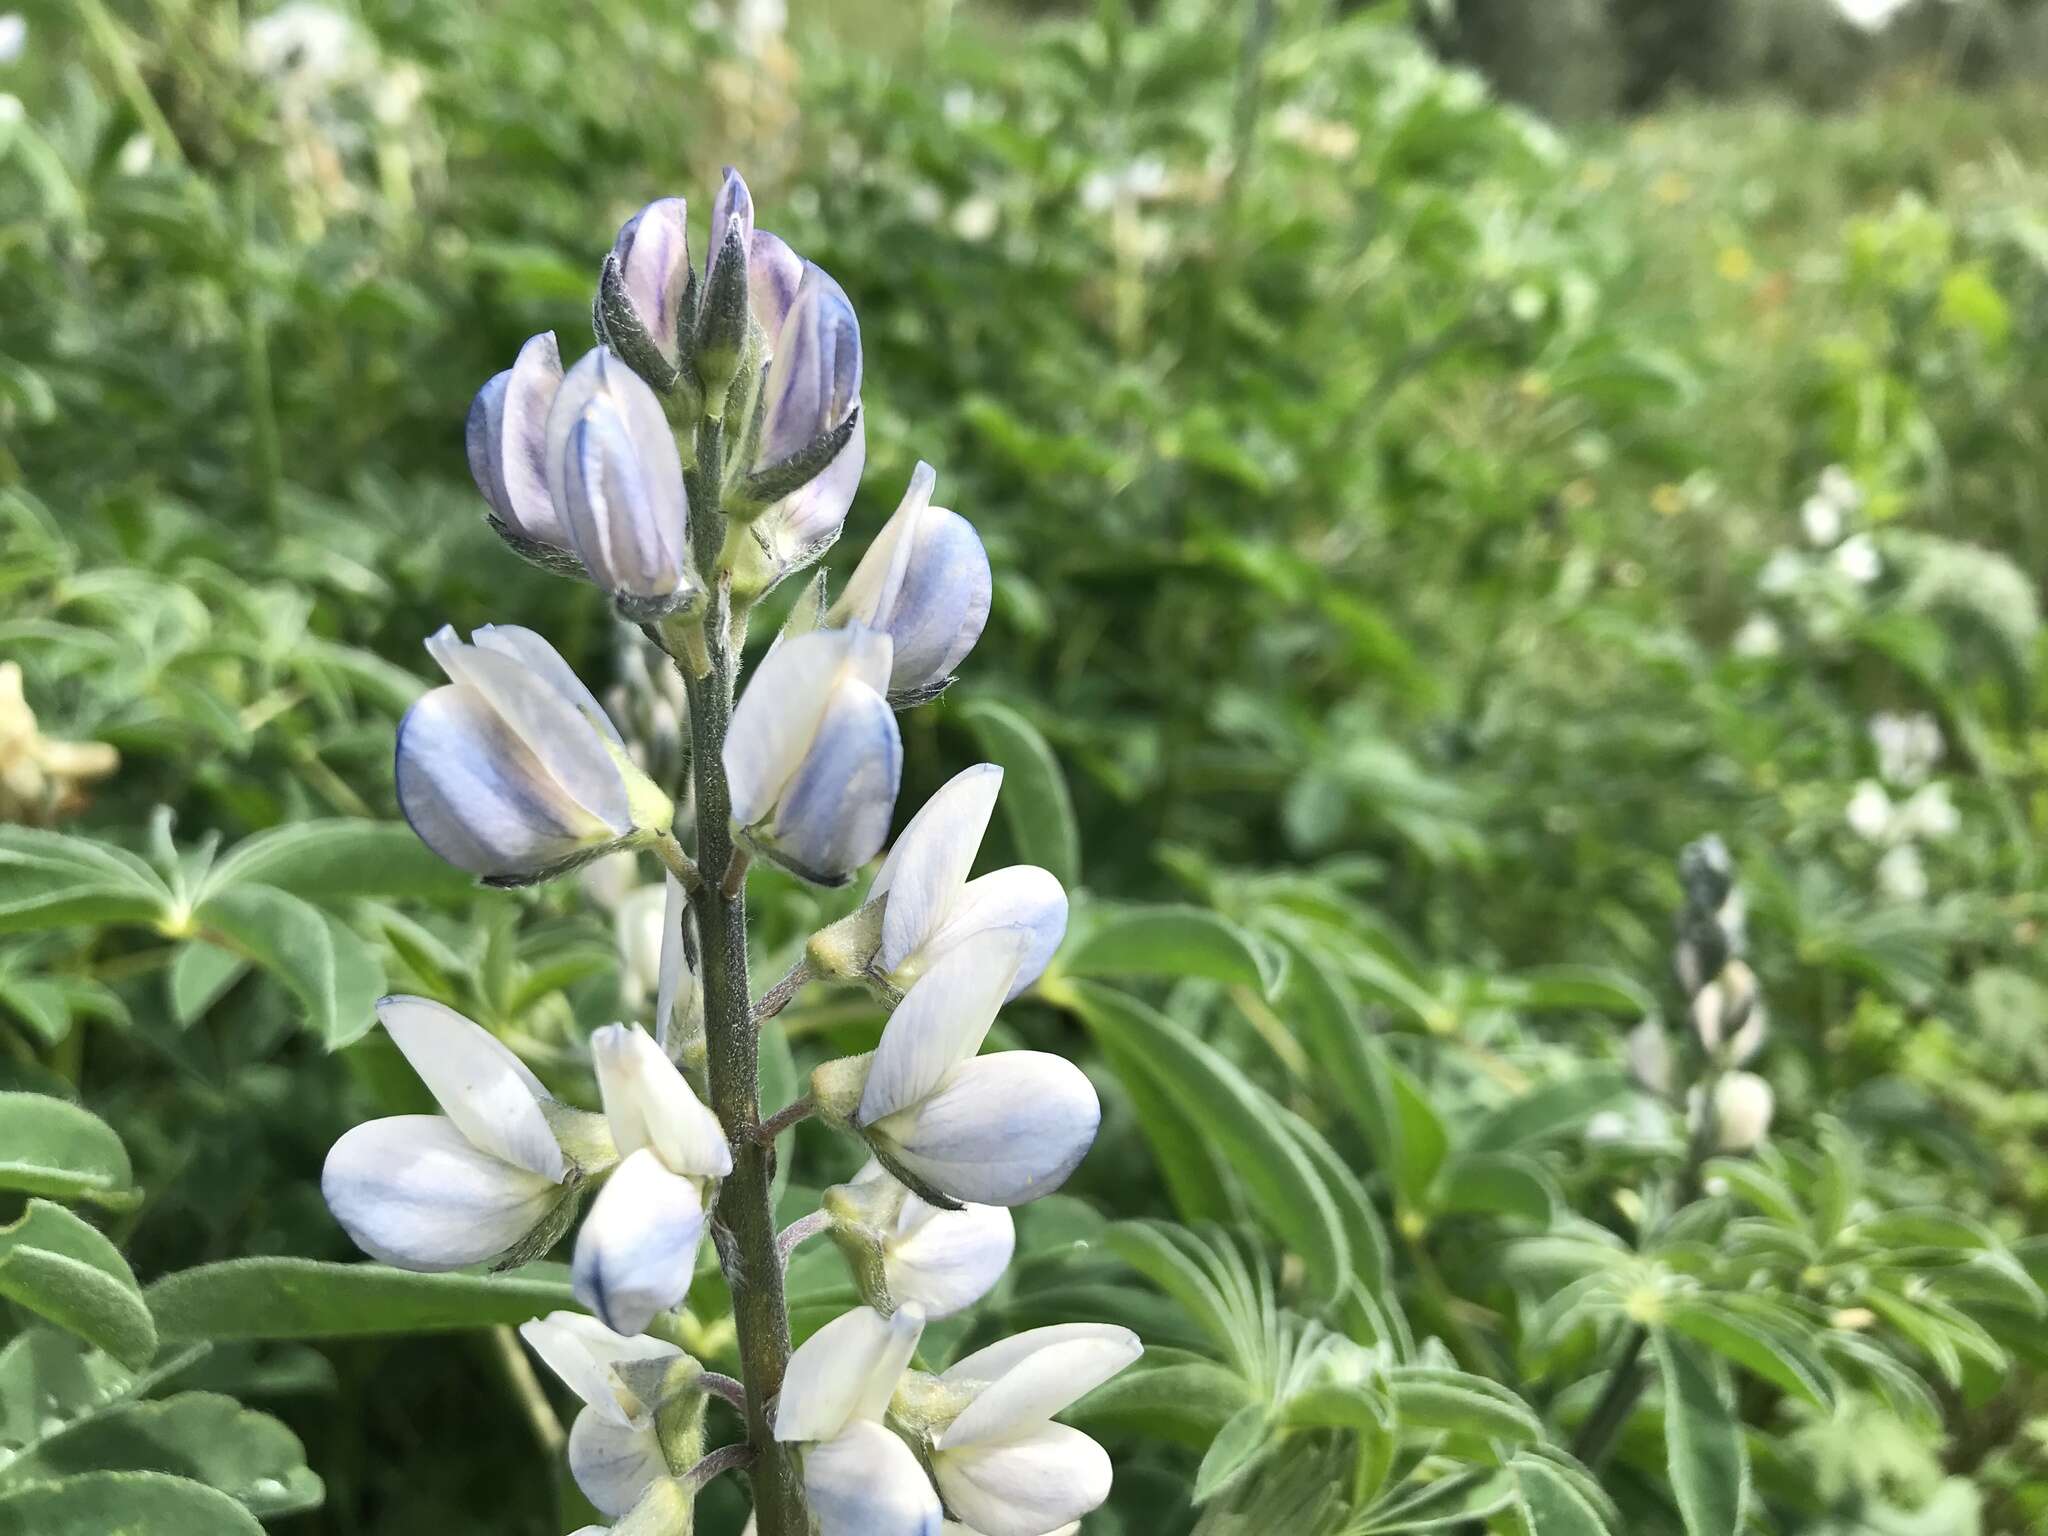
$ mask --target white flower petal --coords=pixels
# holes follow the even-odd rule
[[[498,516],[515,532],[544,544],[565,547],[567,542],[547,489],[544,467],[546,414],[564,377],[556,336],[549,331],[528,339],[511,368],[495,376],[476,397],[467,426],[467,445],[473,477]]]
[[[783,240],[769,232],[756,230],[749,241],[748,262],[750,302],[754,318],[765,336],[772,339],[779,335],[802,278],[805,264]]]
[[[566,1162],[539,1102],[547,1096],[539,1081],[512,1050],[479,1025],[440,1003],[414,996],[390,996],[377,1003],[377,1017],[447,1116],[475,1147],[556,1183],[567,1175]]]
[[[576,1297],[614,1331],[626,1336],[643,1332],[657,1313],[680,1304],[689,1289],[704,1224],[702,1196],[695,1180],[670,1173],[651,1149],[643,1148],[624,1159],[602,1188],[578,1232],[571,1279]]]
[[[857,418],[850,440],[819,476],[775,504],[754,523],[756,534],[774,567],[771,583],[817,560],[839,537],[867,461],[865,415]]]
[[[941,1374],[942,1381],[954,1386],[995,1381],[1034,1356],[1046,1350],[1078,1342],[1091,1342],[1114,1346],[1127,1340],[1137,1344],[1136,1335],[1119,1325],[1086,1322],[1049,1325],[1012,1335],[961,1358]]]
[[[619,1428],[643,1426],[652,1419],[651,1409],[627,1392],[613,1367],[623,1362],[675,1359],[683,1353],[676,1345],[645,1336],[621,1337],[595,1318],[562,1309],[521,1325],[519,1331],[526,1342],[587,1407]]]
[[[690,967],[685,938],[686,902],[680,882],[671,872],[665,878],[661,923],[662,929],[658,960],[658,985],[655,1017],[658,1044],[666,1051],[675,1018],[677,1001],[686,978],[693,989],[697,983]]]
[[[898,1304],[915,1303],[933,1320],[951,1315],[978,1301],[996,1285],[1014,1255],[1014,1222],[1007,1208],[971,1204],[958,1211],[941,1210],[911,1194],[906,1198],[896,1234],[883,1246],[889,1295]]]
[[[1091,1146],[1100,1118],[1099,1100],[1083,1072],[1065,1059],[1045,1053],[1012,1050],[959,1064],[934,1093],[917,1105],[868,1127],[871,1135],[885,1143],[897,1161],[931,1186],[961,1201],[1014,1206],[1053,1192],[1065,1181]]]
[[[888,1020],[869,1069],[856,1122],[865,1126],[916,1105],[936,1091],[947,1074],[978,1051],[1009,991],[1023,956],[1025,938],[1012,930],[997,930],[969,939],[952,950],[913,984]]]
[[[407,1269],[431,1272],[457,1269],[498,1256],[536,1227],[562,1195],[556,1183],[476,1148],[449,1119],[438,1115],[407,1115],[371,1121],[350,1129],[331,1148],[322,1173],[322,1191],[330,1210],[358,1247],[376,1259]]]
[[[601,1512],[615,1519],[626,1514],[654,1481],[669,1474],[652,1424],[635,1427],[619,1426],[588,1407],[575,1420],[568,1441],[568,1458],[571,1474],[584,1496]]]
[[[574,707],[616,745],[624,746],[623,737],[597,698],[547,640],[532,629],[515,625],[482,625],[471,633],[472,645],[511,657]]]
[[[849,629],[819,630],[778,645],[758,664],[734,710],[722,755],[731,787],[732,819],[741,826],[752,826],[772,811],[786,784],[800,767],[854,648],[857,634]]]
[[[1041,976],[1064,938],[1070,904],[1058,878],[1038,866],[1009,866],[968,882],[958,893],[940,929],[909,958],[911,969],[921,973],[958,944],[983,931],[1012,928],[1026,935],[1024,954],[1009,994],[1014,999]]]
[[[922,687],[949,677],[979,639],[988,618],[992,597],[992,575],[987,555],[978,534],[967,520],[951,510],[932,506],[919,522],[911,555],[891,609],[880,621],[895,643],[891,687],[902,691]]]
[[[878,961],[883,971],[894,971],[908,955],[927,942],[946,921],[965,884],[992,815],[1003,778],[1002,768],[985,762],[963,770],[927,800],[905,828],[870,887],[869,900],[888,895]]]
[[[1037,1347],[1008,1364],[938,1438],[938,1445],[945,1450],[999,1440],[1024,1432],[1048,1420],[1135,1362],[1143,1352],[1137,1336],[1128,1329],[1103,1327],[1090,1332],[1061,1334],[1036,1329]],[[948,1372],[948,1381],[973,1380]]]
[[[879,1417],[913,1355],[925,1322],[922,1311],[911,1305],[886,1318],[870,1307],[856,1308],[820,1328],[791,1354],[777,1408],[773,1434],[779,1442],[828,1441],[858,1416]]]
[[[871,1421],[854,1421],[834,1438],[810,1447],[804,1455],[806,1493],[820,1536],[937,1536],[943,1520],[939,1499],[914,1452],[897,1435]]]
[[[675,1065],[640,1025],[615,1024],[593,1032],[592,1050],[599,1087],[615,1145],[623,1156],[650,1146],[671,1173],[700,1178],[723,1178],[733,1168],[730,1148],[717,1117],[696,1096]]]
[[[935,484],[935,470],[921,460],[915,467],[902,501],[869,547],[828,616],[828,624],[855,622],[878,628],[886,626],[904,582],[915,549],[917,528],[927,511]]]
[[[1027,1434],[993,1444],[935,1454],[932,1468],[948,1507],[983,1536],[1040,1536],[1097,1508],[1107,1499],[1112,1483],[1111,1463],[1102,1448],[1085,1434],[1064,1425],[1044,1424]]]
[[[522,874],[567,859],[590,844],[611,838],[611,828],[571,800],[493,710],[474,692],[454,685],[428,691],[405,713],[398,731],[395,778],[398,803],[409,824],[430,849],[455,866],[480,875]]]
[[[785,788],[772,825],[775,844],[801,868],[830,879],[854,871],[878,853],[887,835],[901,776],[901,742],[894,711],[880,692],[851,677],[843,679],[832,695],[807,755]]]

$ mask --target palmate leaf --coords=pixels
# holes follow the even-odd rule
[[[1533,1455],[1517,1455],[1508,1462],[1515,1479],[1516,1507],[1530,1536],[1609,1536],[1615,1527],[1610,1523],[1611,1508],[1595,1481],[1581,1471],[1577,1476],[1558,1463]]]
[[[1212,911],[1190,906],[1164,905],[1119,908],[1104,914],[1092,914],[1090,926],[1062,960],[1062,968],[1071,975],[1089,977],[1198,977],[1253,989],[1264,998],[1274,995],[1281,968],[1266,945],[1248,932]]]
[[[195,923],[279,978],[306,1008],[308,1026],[334,1049],[352,1042],[374,1025],[374,1004],[385,988],[385,973],[376,953],[347,926],[298,897],[268,886],[241,883],[215,893],[195,913]]]
[[[115,1207],[131,1206],[136,1197],[129,1156],[118,1135],[103,1120],[78,1105],[45,1094],[0,1092],[0,1188]]]
[[[957,709],[956,718],[973,734],[983,753],[1004,770],[1003,790],[997,804],[1021,859],[1047,869],[1070,890],[1081,884],[1081,844],[1072,802],[1058,759],[1038,729],[1013,708],[988,698],[974,698]]]
[[[40,1199],[30,1199],[22,1217],[0,1230],[0,1295],[101,1348],[122,1363],[138,1369],[155,1356],[158,1332],[126,1260],[105,1236],[65,1208]]]
[[[1671,1490],[1689,1536],[1737,1536],[1741,1529],[1748,1488],[1747,1455],[1740,1424],[1735,1415],[1725,1365],[1691,1340],[1662,1328],[1653,1331],[1652,1340],[1663,1386],[1667,1463]]]
[[[298,1258],[274,1257],[230,1260],[172,1274],[151,1284],[145,1296],[166,1340],[296,1340],[453,1331],[516,1324],[557,1309],[577,1309],[565,1267],[540,1263],[499,1275],[413,1273],[370,1263],[331,1263]]]

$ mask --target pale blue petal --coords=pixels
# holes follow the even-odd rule
[[[407,1115],[366,1122],[343,1135],[329,1152],[322,1174],[322,1193],[332,1213],[358,1247],[375,1259],[407,1269],[429,1272],[452,1270],[491,1259],[510,1248],[542,1221],[561,1194],[556,1182],[513,1165],[475,1147],[450,1120],[438,1115]]]
[[[589,1407],[579,1414],[571,1430],[567,1451],[572,1477],[586,1498],[602,1513],[615,1519],[626,1514],[654,1481],[669,1474],[654,1427],[620,1427]]]
[[[882,693],[850,677],[842,680],[831,696],[809,750],[779,801],[773,831],[775,843],[801,868],[829,878],[849,873],[877,855],[886,839],[900,781],[901,745],[895,715]]]
[[[652,1148],[643,1148],[627,1157],[611,1175],[586,1217],[577,1238],[571,1280],[576,1298],[616,1332],[630,1336],[644,1331],[656,1314],[680,1304],[689,1289],[704,1222],[704,1207],[696,1181],[668,1172]]]
[[[963,1201],[1011,1207],[1056,1191],[1084,1157],[1100,1124],[1100,1102],[1084,1073],[1063,1058],[1040,1052],[1012,1051],[980,1057],[957,1066],[938,1089],[916,1106],[872,1127],[905,1167],[941,1192]]]

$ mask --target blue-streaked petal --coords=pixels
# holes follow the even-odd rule
[[[773,564],[775,581],[814,562],[839,538],[864,470],[867,450],[864,415],[856,420],[852,436],[822,473],[766,511],[755,523],[756,533]]]
[[[944,1518],[939,1499],[915,1454],[903,1440],[879,1424],[863,1420],[852,1423],[837,1437],[808,1449],[804,1458],[806,1495],[821,1536],[938,1536]]]
[[[643,597],[671,594],[688,581],[687,504],[679,453],[659,401],[649,386],[607,347],[591,350],[567,372],[548,417],[544,438],[548,490],[574,549],[597,584],[611,592]]]
[[[930,1186],[961,1201],[1014,1206],[1056,1191],[1087,1153],[1100,1122],[1100,1101],[1084,1073],[1070,1062],[1045,1052],[1009,1051],[976,1058],[956,1066],[937,1090],[919,1103],[870,1126],[869,1134],[883,1143],[899,1163]]]
[[[912,1193],[906,1197],[897,1227],[883,1245],[885,1272],[891,1298],[898,1304],[915,1303],[933,1320],[952,1315],[980,1300],[996,1285],[1012,1260],[1015,1244],[1014,1220],[1006,1208],[971,1204],[958,1211],[939,1210]]]
[[[591,1408],[584,1409],[573,1424],[567,1449],[569,1468],[579,1490],[602,1513],[614,1519],[625,1515],[654,1481],[670,1474],[653,1426],[619,1426]]]
[[[883,972],[893,972],[944,925],[962,891],[990,821],[1003,778],[1002,768],[985,762],[965,769],[937,791],[915,814],[888,855],[869,890],[869,901],[886,895],[882,941],[877,960]]]
[[[523,875],[563,860],[612,833],[607,825],[573,802],[493,710],[471,691],[451,685],[425,693],[402,718],[397,738],[395,780],[399,808],[422,841],[451,864],[479,875]]]
[[[961,944],[913,984],[891,1015],[872,1058],[856,1120],[863,1127],[913,1108],[938,1089],[948,1074],[979,1050],[1009,989],[1024,947],[1021,935],[998,929]]]
[[[445,1005],[416,996],[389,996],[377,1003],[378,1019],[450,1121],[479,1149],[557,1183],[567,1175],[566,1162],[539,1102],[546,1096],[540,1083],[512,1050],[481,1026]]]
[[[903,498],[863,555],[827,618],[830,624],[858,623],[885,629],[905,579],[917,543],[916,530],[927,513],[937,477],[931,465],[920,460],[914,468]]]
[[[813,264],[807,263],[794,300],[772,344],[773,352],[764,389],[764,415],[756,468],[783,462],[844,421],[860,395],[862,352],[858,323],[852,305],[836,281]]]
[[[614,246],[627,301],[663,358],[672,365],[678,361],[678,323],[690,273],[686,204],[683,198],[669,197],[648,204],[622,226]]]
[[[551,405],[564,379],[557,338],[549,331],[526,341],[512,366],[489,381],[473,402],[465,434],[472,476],[498,516],[516,532],[543,543],[566,548],[567,540],[548,492],[545,471],[545,425]]]
[[[345,1133],[330,1151],[323,1168],[322,1191],[331,1212],[357,1246],[376,1260],[426,1273],[450,1270],[489,1260],[509,1249],[541,1222],[562,1194],[555,1181],[519,1168],[475,1147],[449,1119],[438,1115],[406,1115],[367,1122]]]
[[[1037,866],[1009,866],[965,883],[950,906],[943,923],[909,959],[912,968],[920,973],[957,945],[981,932],[1002,928],[1014,929],[1025,935],[1025,950],[1009,996],[1018,996],[1041,976],[1064,937],[1070,905],[1063,887],[1053,874]]]
[[[854,651],[856,636],[848,630],[824,630],[797,637],[774,648],[757,666],[731,717],[722,757],[730,786],[732,819],[740,826],[752,826],[768,815],[804,759],[840,677]]]
[[[883,624],[896,644],[891,686],[897,690],[914,689],[949,677],[978,641],[988,619],[992,597],[992,574],[983,544],[968,520],[947,509],[931,507],[917,525],[915,544],[892,609]]]
[[[572,704],[614,743],[623,747],[623,737],[592,691],[579,679],[566,661],[543,636],[530,628],[514,625],[484,625],[471,632],[471,644],[510,656]]]
[[[788,1363],[772,1429],[776,1440],[786,1443],[831,1440],[856,1418],[880,1418],[915,1352],[925,1321],[922,1311],[911,1305],[886,1318],[870,1307],[857,1307],[823,1326],[794,1351]]]
[[[748,247],[750,304],[754,319],[771,345],[777,337],[793,303],[805,264],[785,242],[772,233],[756,230]]]
[[[829,878],[853,872],[877,854],[886,840],[901,776],[901,742],[894,711],[880,692],[863,682],[847,676],[832,693],[809,750],[778,802],[773,828],[774,841],[799,867]]]
[[[702,1197],[696,1181],[670,1172],[651,1148],[643,1148],[624,1159],[600,1191],[578,1234],[571,1273],[575,1297],[618,1334],[642,1333],[657,1313],[680,1304],[689,1289],[704,1222]]]

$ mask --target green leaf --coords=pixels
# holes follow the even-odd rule
[[[198,1482],[157,1472],[102,1471],[11,1489],[0,1494],[0,1536],[261,1536],[262,1526],[236,1499]]]
[[[1554,1210],[1553,1190],[1538,1166],[1526,1159],[1508,1154],[1452,1154],[1431,1191],[1431,1207],[1437,1214],[1494,1215],[1512,1217],[1540,1227],[1548,1227]]]
[[[1539,1441],[1545,1436],[1541,1420],[1513,1391],[1482,1377],[1456,1370],[1422,1366],[1398,1366],[1389,1371],[1389,1382],[1401,1430],[1440,1431],[1523,1444]]]
[[[456,902],[475,893],[475,879],[432,854],[405,823],[350,819],[329,819],[291,823],[256,834],[236,845],[216,864],[203,888],[202,902],[236,886],[257,884],[324,904],[359,896],[403,897]]]
[[[1185,1230],[1162,1222],[1141,1219],[1116,1223],[1101,1233],[1100,1244],[1175,1300],[1221,1349],[1229,1350],[1234,1342],[1231,1306],[1201,1261],[1199,1240]]]
[[[1356,1174],[1317,1129],[1296,1114],[1283,1108],[1281,1123],[1295,1136],[1331,1193],[1343,1219],[1355,1275],[1360,1285],[1378,1302],[1389,1305],[1389,1244],[1377,1210]]]
[[[1255,1210],[1303,1260],[1315,1292],[1326,1297],[1339,1293],[1350,1274],[1351,1260],[1341,1214],[1302,1148],[1278,1126],[1279,1107],[1225,1058],[1140,1001],[1092,982],[1068,983],[1075,1009],[1099,1039],[1117,1043],[1203,1129],[1251,1194]]]
[[[1557,1137],[1577,1134],[1592,1115],[1624,1099],[1632,1091],[1626,1077],[1616,1072],[1596,1071],[1546,1084],[1488,1112],[1476,1123],[1468,1144],[1475,1151],[1499,1151],[1529,1147]]]
[[[990,699],[978,698],[961,705],[955,717],[973,734],[982,752],[1005,771],[998,805],[1022,860],[1043,866],[1071,890],[1081,883],[1081,854],[1079,832],[1065,777],[1051,748],[1037,728],[1014,709]]]
[[[205,1015],[248,970],[249,961],[210,943],[195,941],[181,947],[170,968],[168,983],[172,1016],[180,1028],[188,1028]]]
[[[1713,1158],[1702,1169],[1702,1178],[1707,1184],[1723,1183],[1732,1195],[1743,1200],[1778,1223],[1803,1235],[1808,1231],[1805,1214],[1796,1197],[1786,1184],[1752,1160],[1736,1158]]]
[[[1396,1166],[1398,1134],[1392,1096],[1377,1046],[1345,981],[1326,964],[1320,955],[1304,944],[1290,943],[1290,963],[1279,1006],[1299,1035],[1309,1057],[1324,1075],[1383,1170]]]
[[[1739,1310],[1735,1297],[1725,1306],[1709,1300],[1680,1300],[1666,1304],[1664,1323],[1789,1393],[1829,1413],[1834,1410],[1835,1386],[1832,1375],[1819,1355],[1808,1348],[1795,1323],[1774,1323]]]
[[[1209,1447],[1223,1426],[1246,1405],[1250,1390],[1242,1378],[1224,1366],[1209,1361],[1183,1358],[1169,1363],[1126,1371],[1089,1395],[1062,1417],[1086,1432],[1137,1434],[1168,1440],[1199,1451]],[[1161,1353],[1148,1347],[1146,1361]]]
[[[1594,966],[1559,965],[1532,969],[1508,976],[1487,978],[1481,993],[1488,1003],[1524,1011],[1590,1012],[1608,1015],[1623,1021],[1635,1021],[1653,1010],[1655,1002],[1634,979],[1621,972]]]
[[[374,1022],[374,1005],[386,986],[383,969],[374,952],[348,928],[296,896],[262,885],[238,885],[213,896],[198,909],[195,921],[278,977],[307,1009],[309,1027],[324,1038],[330,1048],[338,1048],[365,1034]]]
[[[50,1481],[84,1470],[161,1472],[189,1478],[230,1495],[261,1519],[316,1508],[324,1498],[321,1480],[307,1468],[301,1442],[285,1425],[268,1415],[245,1408],[228,1396],[190,1391],[160,1400],[123,1404],[60,1429],[0,1468],[0,1488]]]
[[[91,1342],[126,1365],[139,1369],[156,1353],[158,1333],[128,1264],[107,1237],[65,1208],[40,1199],[32,1199],[18,1221],[0,1229],[0,1295]]]
[[[1514,1478],[1504,1469],[1476,1469],[1424,1482],[1408,1481],[1396,1486],[1374,1506],[1362,1524],[1346,1528],[1362,1536],[1392,1536],[1396,1533],[1460,1532],[1508,1507],[1515,1496]]]
[[[1271,956],[1248,932],[1209,910],[1188,906],[1123,907],[1099,919],[1061,964],[1069,975],[1089,977],[1198,977],[1251,988],[1264,997],[1271,996],[1278,978]]]
[[[130,1206],[136,1198],[130,1158],[118,1135],[102,1119],[75,1104],[43,1094],[0,1092],[0,1188],[115,1207]]]
[[[0,825],[0,932],[96,924],[158,925],[170,913],[171,893],[147,863],[127,851],[68,835],[20,826]]]
[[[1271,1433],[1270,1409],[1264,1402],[1250,1402],[1238,1411],[1222,1428],[1210,1445],[1197,1470],[1192,1499],[1199,1506],[1237,1482],[1269,1454],[1275,1443]]]
[[[1609,1536],[1610,1528],[1598,1504],[1555,1463],[1533,1456],[1515,1456],[1509,1463],[1509,1470],[1515,1475],[1517,1506],[1530,1536]]]
[[[1745,1443],[1733,1411],[1725,1366],[1713,1354],[1661,1327],[1652,1335],[1663,1384],[1667,1462],[1672,1490],[1688,1536],[1737,1536],[1741,1529],[1748,1478]]]
[[[537,1264],[502,1274],[419,1274],[370,1263],[335,1263],[285,1257],[260,1257],[225,1261],[169,1275],[149,1286],[145,1297],[166,1340],[307,1339],[455,1331],[522,1322],[557,1309],[578,1309],[562,1265]]]
[[[1386,1058],[1384,1068],[1392,1102],[1398,1139],[1395,1147],[1394,1184],[1404,1206],[1419,1210],[1427,1209],[1429,1191],[1449,1151],[1449,1134],[1444,1122],[1419,1081],[1399,1063]]]

